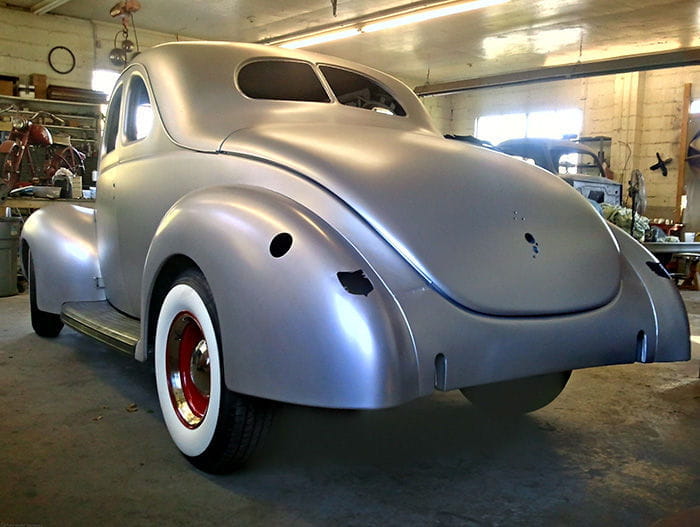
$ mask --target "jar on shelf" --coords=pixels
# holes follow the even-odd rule
[[[35,87],[36,86],[32,85],[18,84],[18,96],[24,98],[35,98]]]

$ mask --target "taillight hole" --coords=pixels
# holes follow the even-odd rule
[[[278,233],[272,240],[270,244],[269,250],[271,255],[276,258],[279,258],[285,255],[290,249],[292,245],[293,241],[291,234],[287,233]]]

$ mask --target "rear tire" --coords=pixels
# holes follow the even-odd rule
[[[172,439],[186,458],[199,469],[211,473],[229,473],[245,463],[265,436],[271,420],[270,402],[230,391],[225,387],[218,317],[212,294],[204,276],[196,270],[187,270],[177,278],[164,298],[157,321],[155,344],[155,372],[159,399],[165,422]]]
[[[32,327],[37,335],[48,338],[54,338],[58,336],[64,325],[60,317],[60,315],[40,310],[37,304],[37,291],[34,267],[34,262],[30,252],[28,257],[29,273],[30,314]]]
[[[550,403],[559,395],[566,385],[572,372],[568,371],[553,373],[465,388],[460,390],[465,397],[474,405],[487,412],[502,415],[516,415],[531,412],[539,409]]]

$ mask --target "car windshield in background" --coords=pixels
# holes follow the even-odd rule
[[[238,75],[238,85],[243,94],[251,98],[258,99],[287,100],[296,101],[321,102],[329,103],[330,99],[313,69],[309,64],[298,62],[274,60],[276,61],[258,61],[247,64],[240,71]]]
[[[560,175],[571,174],[576,174],[592,176],[602,176],[597,160],[593,154],[582,152],[574,152],[552,151],[552,157]]]
[[[331,66],[320,66],[320,69],[340,103],[346,105],[392,115],[405,116],[405,111],[395,98],[373,80],[357,73]]]

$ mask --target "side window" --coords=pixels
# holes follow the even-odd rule
[[[120,85],[114,93],[110,102],[106,122],[104,136],[105,153],[109,153],[115,149],[119,124],[120,110],[122,98],[122,86]]]
[[[336,97],[341,104],[392,115],[405,116],[406,112],[394,97],[373,80],[363,75],[336,67],[320,66],[322,72]]]
[[[135,75],[130,79],[128,101],[126,112],[125,132],[128,140],[133,141],[145,138],[151,131],[153,124],[153,111],[147,89],[143,80],[140,76]]]
[[[313,69],[308,63],[275,60],[261,61],[246,64],[240,71],[238,75],[238,85],[243,94],[251,98],[260,99],[285,100],[315,102],[330,102],[330,99]]]

